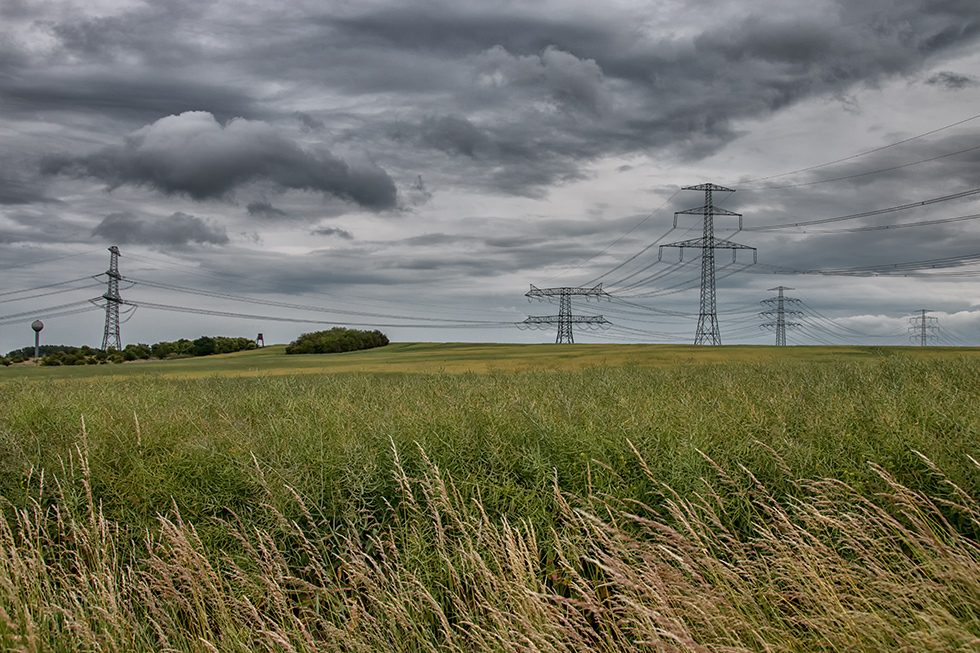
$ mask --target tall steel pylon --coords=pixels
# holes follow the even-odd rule
[[[910,318],[910,325],[908,329],[910,335],[909,339],[912,344],[918,343],[921,346],[927,346],[929,339],[938,337],[940,326],[939,328],[938,318],[927,316],[928,310],[924,309],[920,309],[919,314]]]
[[[760,316],[771,319],[775,318],[774,322],[763,323],[762,327],[774,329],[776,334],[776,346],[786,346],[786,329],[801,327],[800,323],[786,321],[786,317],[794,317],[804,315],[799,311],[785,309],[785,303],[800,303],[798,299],[784,296],[784,291],[794,289],[782,286],[767,289],[771,292],[777,290],[778,296],[761,301],[765,305],[775,306],[775,310],[768,310],[760,312]]]
[[[695,190],[704,191],[705,201],[703,206],[674,213],[674,227],[677,228],[677,215],[703,215],[703,237],[661,245],[659,249],[658,258],[662,257],[663,247],[679,247],[681,260],[685,248],[702,249],[700,293],[700,303],[698,323],[694,344],[722,345],[716,305],[715,260],[714,250],[719,249],[729,249],[733,251],[733,263],[737,255],[737,249],[753,250],[755,263],[758,249],[714,237],[714,215],[739,217],[739,230],[742,230],[742,215],[713,206],[712,191],[734,192],[736,190],[709,183],[682,188],[682,190]]]
[[[118,270],[118,258],[120,254],[118,247],[112,246],[107,249],[111,254],[109,270],[105,271],[108,278],[108,284],[107,291],[102,296],[106,301],[106,315],[104,335],[101,350],[106,350],[111,347],[118,350],[122,349],[120,334],[119,306],[123,301],[119,293],[119,281],[121,277]]]
[[[558,328],[556,344],[574,343],[572,325],[578,325],[590,328],[601,328],[611,324],[602,316],[582,316],[576,317],[572,315],[571,300],[572,296],[583,296],[588,300],[592,298],[599,300],[610,297],[603,289],[601,283],[594,287],[588,288],[561,287],[540,289],[531,284],[530,291],[525,295],[530,301],[533,297],[541,301],[548,299],[559,298],[559,314],[555,316],[530,316],[520,325],[525,328],[544,329],[557,324]]]

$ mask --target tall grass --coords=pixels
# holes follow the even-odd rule
[[[4,648],[27,650],[707,650],[965,650],[980,645],[978,556],[980,376],[972,362],[889,360],[816,366],[770,364],[665,370],[631,368],[524,374],[296,377],[42,384],[24,383],[0,397],[0,479],[5,505],[0,531],[0,637]]]
[[[761,482],[740,491],[755,511],[751,527],[736,532],[725,525],[727,505],[717,488],[734,482],[721,468],[699,495],[685,500],[664,487],[668,518],[640,502],[567,495],[554,485],[551,497],[560,520],[553,528],[538,532],[529,522],[488,515],[480,501],[464,499],[452,481],[430,462],[424,477],[413,479],[395,462],[399,493],[388,520],[365,537],[363,531],[323,529],[297,494],[294,501],[303,518],[291,521],[268,503],[262,507],[276,526],[258,529],[235,514],[218,523],[240,545],[232,552],[211,550],[177,510],[158,517],[158,528],[128,550],[121,550],[117,526],[105,519],[91,493],[88,461],[79,449],[74,483],[57,487],[58,501],[45,507],[37,499],[0,522],[0,640],[6,650],[357,651],[584,651],[588,650],[771,651],[969,650],[980,644],[980,548],[944,518],[949,509],[980,527],[980,505],[936,470],[932,473],[958,499],[941,501],[911,490],[874,468],[889,490],[872,500],[839,480],[798,481],[800,496],[787,504],[776,500]]]

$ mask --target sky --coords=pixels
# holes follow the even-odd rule
[[[120,249],[122,344],[215,335],[263,337],[269,345],[332,326],[381,329],[394,341],[554,342],[557,328],[524,329],[526,317],[558,315],[558,304],[524,297],[531,288],[601,288],[605,295],[572,298],[573,317],[605,316],[606,329],[574,328],[575,342],[694,342],[701,303],[702,248],[659,247],[703,238],[703,215],[679,212],[704,206],[704,192],[682,188],[709,183],[734,190],[713,192],[714,206],[742,216],[715,215],[714,237],[756,250],[715,248],[717,313],[722,343],[773,344],[777,288],[783,286],[789,344],[909,344],[925,308],[930,345],[980,345],[980,6],[973,0],[745,0],[561,2],[338,0],[263,2],[139,0],[0,0],[0,352],[33,344],[32,321],[43,319],[42,343],[101,346],[110,245]]]

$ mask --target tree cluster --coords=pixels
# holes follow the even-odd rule
[[[301,334],[298,339],[290,343],[286,348],[286,354],[315,354],[348,352],[385,346],[389,344],[389,339],[380,331],[365,331],[336,327],[329,330]]]
[[[203,336],[194,340],[182,339],[171,342],[163,341],[150,345],[141,343],[128,345],[121,350],[110,348],[106,350],[97,349],[87,346],[78,347],[63,345],[43,345],[39,347],[40,365],[49,366],[120,363],[138,360],[183,358],[235,352],[256,349],[257,345],[253,340],[241,337]],[[34,347],[25,347],[10,352],[4,357],[0,358],[0,363],[5,366],[23,362],[33,357]]]

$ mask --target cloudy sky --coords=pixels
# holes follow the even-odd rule
[[[45,319],[45,342],[100,346],[105,313],[85,301],[104,292],[110,245],[119,246],[124,306],[123,343],[263,333],[267,342],[288,342],[301,332],[337,325],[380,328],[396,341],[550,342],[556,332],[516,329],[528,315],[556,315],[558,306],[524,299],[530,283],[541,288],[604,286],[609,301],[574,302],[575,315],[603,315],[614,325],[603,331],[576,330],[576,342],[692,342],[699,308],[700,251],[658,247],[701,237],[701,217],[673,213],[702,206],[704,194],[680,188],[710,182],[737,190],[713,194],[717,206],[744,215],[742,232],[735,217],[716,216],[716,237],[758,249],[758,264],[749,251],[716,250],[718,310],[723,343],[770,343],[759,304],[784,285],[800,327],[787,332],[790,343],[908,343],[909,317],[924,308],[940,321],[939,344],[980,344],[980,129],[980,9],[975,0],[746,0],[555,2],[336,0],[266,2],[0,0],[0,352],[32,343],[31,321]]]

